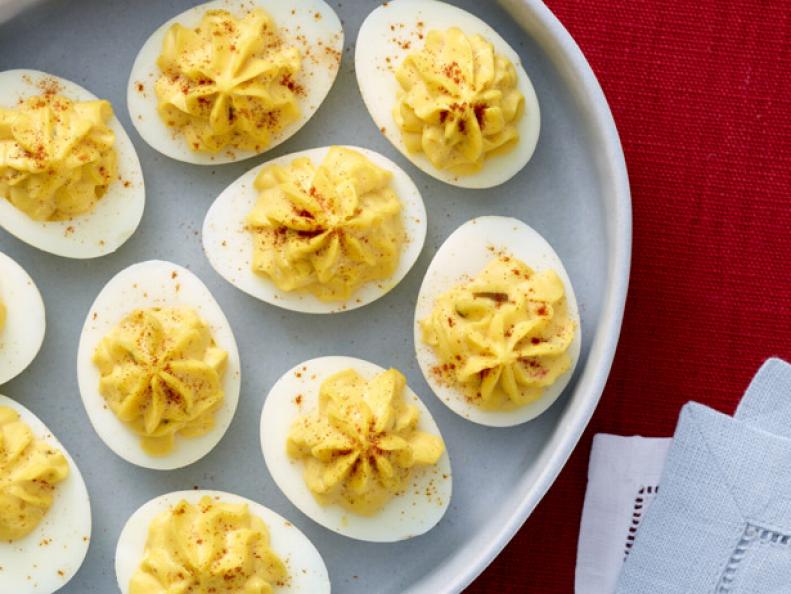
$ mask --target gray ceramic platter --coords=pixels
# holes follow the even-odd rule
[[[266,155],[235,164],[204,168],[174,161],[148,147],[131,126],[125,104],[127,78],[137,51],[148,36],[163,22],[192,5],[188,0],[155,1],[89,0],[67,2],[54,0],[36,5],[0,27],[0,70],[27,68],[42,70],[71,80],[110,100],[139,153],[147,185],[146,211],[137,233],[116,253],[94,261],[68,260],[39,252],[0,230],[0,250],[15,258],[35,279],[47,304],[47,334],[41,352],[28,370],[0,390],[29,407],[55,432],[80,466],[91,496],[94,528],[89,553],[79,573],[61,591],[66,594],[107,594],[117,591],[113,560],[116,540],[127,518],[139,505],[164,492],[194,487],[229,491],[256,500],[293,521],[314,543],[325,558],[335,592],[457,592],[474,579],[511,538],[553,482],[581,434],[602,392],[617,342],[628,280],[631,243],[631,217],[628,181],[618,136],[602,91],[574,41],[540,0],[504,0],[501,5],[471,0],[453,1],[487,21],[518,51],[536,89],[542,111],[542,129],[536,153],[526,168],[506,184],[489,191],[462,190],[437,182],[414,167],[386,141],[368,115],[357,88],[352,59],[358,26],[376,3],[370,0],[329,0],[345,24],[346,45],[339,78],[315,117],[295,136]],[[271,157],[327,144],[363,145],[390,157],[411,175],[423,194],[428,211],[428,235],[424,251],[410,274],[383,299],[358,310],[336,315],[312,316],[283,311],[245,295],[214,273],[202,251],[199,232],[207,208],[224,187],[250,168]],[[576,291],[582,315],[583,351],[575,376],[561,398],[537,420],[512,428],[490,428],[466,422],[434,398],[421,375],[414,356],[411,319],[420,281],[436,249],[455,228],[470,218],[487,214],[513,215],[529,223],[549,240],[565,263]],[[268,389],[283,372],[305,359],[332,354],[356,356],[404,371],[412,388],[423,397],[444,435],[454,469],[454,494],[447,514],[438,526],[424,536],[394,544],[372,544],[350,540],[318,526],[298,511],[275,486],[265,467],[258,443],[259,414]],[[227,315],[235,333],[242,359],[242,390],[237,413],[225,437],[209,455],[187,468],[163,473],[133,466],[114,455],[93,431],[79,397],[75,365],[79,334],[87,312],[97,293],[116,272],[133,263],[154,258],[170,260],[190,268],[206,283]]]

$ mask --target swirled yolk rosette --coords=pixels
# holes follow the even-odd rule
[[[517,121],[523,116],[524,98],[519,91],[516,70],[508,58],[495,53],[493,45],[480,35],[467,35],[455,26],[444,31],[432,30],[426,34],[424,47],[408,55],[396,71],[399,89],[393,114],[408,152],[424,154],[436,168],[463,174],[478,171],[488,156],[506,151],[518,142]]]
[[[169,510],[158,515],[150,524],[142,562],[130,580],[129,594],[205,594],[270,594],[288,581],[286,566],[270,547],[269,531],[262,519],[250,513],[247,505],[227,503],[205,496],[195,505],[183,500]]]
[[[575,321],[569,317],[563,282],[553,270],[535,272],[520,260],[501,254],[490,262],[480,274],[437,298],[429,318],[420,321],[422,340],[432,348],[439,362],[431,371],[439,381],[458,387],[469,401],[487,410],[510,410],[537,400],[545,389],[570,368],[571,362],[568,352],[577,330]]]
[[[314,413],[299,417],[290,428],[286,445],[288,456],[304,461],[304,480],[315,498],[324,505],[336,503],[353,512],[363,515],[372,515],[381,509],[389,500],[409,487],[411,474],[416,467],[436,464],[445,450],[441,437],[417,430],[420,412],[416,406],[406,403],[403,397],[405,378],[399,371],[390,369],[367,381],[351,368],[331,376],[321,384],[318,409]]]
[[[165,455],[173,449],[176,435],[189,438],[203,435],[214,426],[214,414],[224,401],[224,394],[221,382],[227,359],[227,352],[216,345],[209,327],[194,310],[183,308],[150,308],[135,310],[126,316],[97,346],[92,360],[100,372],[99,390],[113,413],[140,436],[143,449],[151,455]]]
[[[200,152],[216,153],[226,147],[260,152],[270,144],[272,135],[297,119],[300,113],[298,97],[302,87],[293,80],[301,68],[300,50],[284,43],[273,20],[263,9],[255,8],[238,20],[225,10],[208,10],[195,30],[175,23],[166,34],[157,64],[162,73],[155,85],[159,114],[166,125],[182,132],[190,149]]]
[[[33,531],[51,507],[56,486],[69,476],[68,462],[62,453],[48,444],[35,438],[29,426],[21,420],[17,412],[8,407],[0,406],[0,541],[12,541],[23,537]]]
[[[388,279],[397,269],[405,236],[401,215],[402,204],[390,185],[392,174],[374,164],[359,152],[341,147],[332,147],[317,168],[307,157],[296,159],[287,166],[272,165],[261,170],[255,181],[255,187],[260,193],[255,206],[246,218],[247,229],[252,233],[254,245],[252,267],[255,272],[269,278],[283,291],[307,290],[323,301],[346,300],[365,282]]]
[[[107,125],[113,115],[110,103],[102,100],[76,102],[55,94],[46,94],[28,98],[13,108],[0,108],[0,195],[37,222],[66,220],[91,211],[118,174],[115,135]]]

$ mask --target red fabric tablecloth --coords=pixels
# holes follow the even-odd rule
[[[607,94],[624,147],[631,183],[634,214],[634,237],[632,275],[620,343],[606,390],[589,427],[554,486],[512,542],[469,591],[474,592],[572,593],[579,523],[592,436],[598,432],[666,436],[672,434],[681,404],[694,399],[731,414],[753,373],[767,356],[778,355],[791,361],[791,5],[785,0],[546,0],[580,45]]]

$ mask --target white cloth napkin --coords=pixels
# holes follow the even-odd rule
[[[699,594],[791,594],[791,365],[775,357],[766,361],[754,378],[732,417],[691,401],[682,408],[673,439],[652,439],[598,435],[594,439],[579,542],[576,581],[576,594]]]
[[[631,548],[637,528],[656,494],[671,438],[629,437],[598,433],[594,438],[590,457],[587,489],[584,502],[579,539],[575,581],[575,594],[610,594],[614,591],[623,562]]]
[[[734,415],[729,416],[693,401],[682,408],[660,480],[660,491],[639,528],[632,550],[621,571],[616,589],[619,594],[791,594],[791,365],[777,358],[766,361],[753,379]]]

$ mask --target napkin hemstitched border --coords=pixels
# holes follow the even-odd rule
[[[624,545],[624,562],[629,555],[634,544],[637,531],[643,519],[645,511],[656,496],[659,490],[659,485],[657,483],[648,485],[641,485],[637,491],[633,506],[631,523],[628,529]]]
[[[717,594],[726,594],[730,592],[737,574],[739,565],[746,555],[753,539],[753,535],[749,534],[752,528],[752,524],[747,524],[738,543],[721,576],[716,590]]]
[[[767,528],[748,522],[736,547],[723,572],[716,590],[716,594],[729,594],[734,592],[733,587],[741,564],[754,545],[766,545],[786,548],[791,546],[791,535],[775,530]]]

